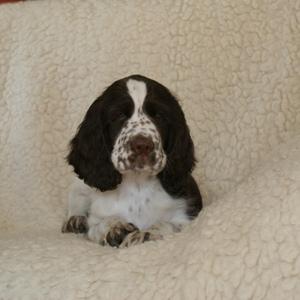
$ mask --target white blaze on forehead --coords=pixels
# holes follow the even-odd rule
[[[138,81],[133,79],[129,79],[127,82],[127,86],[129,95],[130,95],[134,102],[135,107],[134,110],[134,114],[136,114],[138,112],[139,108],[142,108],[145,98],[146,98],[147,90],[145,82],[141,81]]]

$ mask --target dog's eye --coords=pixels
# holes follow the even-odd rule
[[[164,121],[165,119],[165,117],[162,113],[156,112],[153,117],[155,119],[159,121]]]
[[[111,121],[123,121],[127,119],[127,115],[121,111],[116,111],[112,113],[111,117]]]
[[[146,106],[146,112],[149,117],[155,121],[159,122],[168,121],[168,119],[166,111],[165,111],[159,107],[157,107],[154,105],[151,104],[151,103]]]

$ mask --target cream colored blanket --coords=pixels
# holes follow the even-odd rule
[[[0,299],[185,299],[282,299],[286,300],[299,299],[300,289],[300,0],[233,0],[145,1],[141,0],[111,1],[48,0],[27,2],[0,6]],[[198,162],[195,174],[205,199],[206,206],[196,221],[181,233],[167,237],[164,241],[154,242],[121,250],[96,245],[79,236],[60,234],[60,228],[65,215],[67,194],[73,176],[64,159],[67,152],[67,145],[89,105],[111,81],[135,73],[139,73],[157,80],[169,87],[180,98],[196,145]]]

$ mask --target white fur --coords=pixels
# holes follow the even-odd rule
[[[115,190],[111,191],[102,192],[88,186],[77,178],[70,193],[69,213],[69,217],[73,215],[84,215],[88,214],[89,231],[88,235],[90,239],[99,242],[109,228],[112,219],[116,219],[136,225],[139,229],[144,230],[158,223],[166,222],[178,226],[185,224],[189,221],[185,212],[186,208],[184,199],[174,199],[169,195],[165,191],[156,177],[132,173],[123,175],[123,181]]]
[[[145,98],[147,94],[147,88],[145,82],[141,81],[138,81],[133,79],[129,79],[127,82],[128,93],[129,93],[133,100],[135,105],[134,114],[135,115],[137,115],[138,109],[141,108],[144,102]]]

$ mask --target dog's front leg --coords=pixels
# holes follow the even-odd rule
[[[174,224],[169,222],[161,222],[154,225],[153,225],[146,230],[142,231],[136,231],[128,234],[124,239],[121,245],[120,244],[120,248],[123,248],[143,243],[147,241],[153,241],[160,240],[164,238],[164,236],[180,231],[182,226],[178,224]]]

